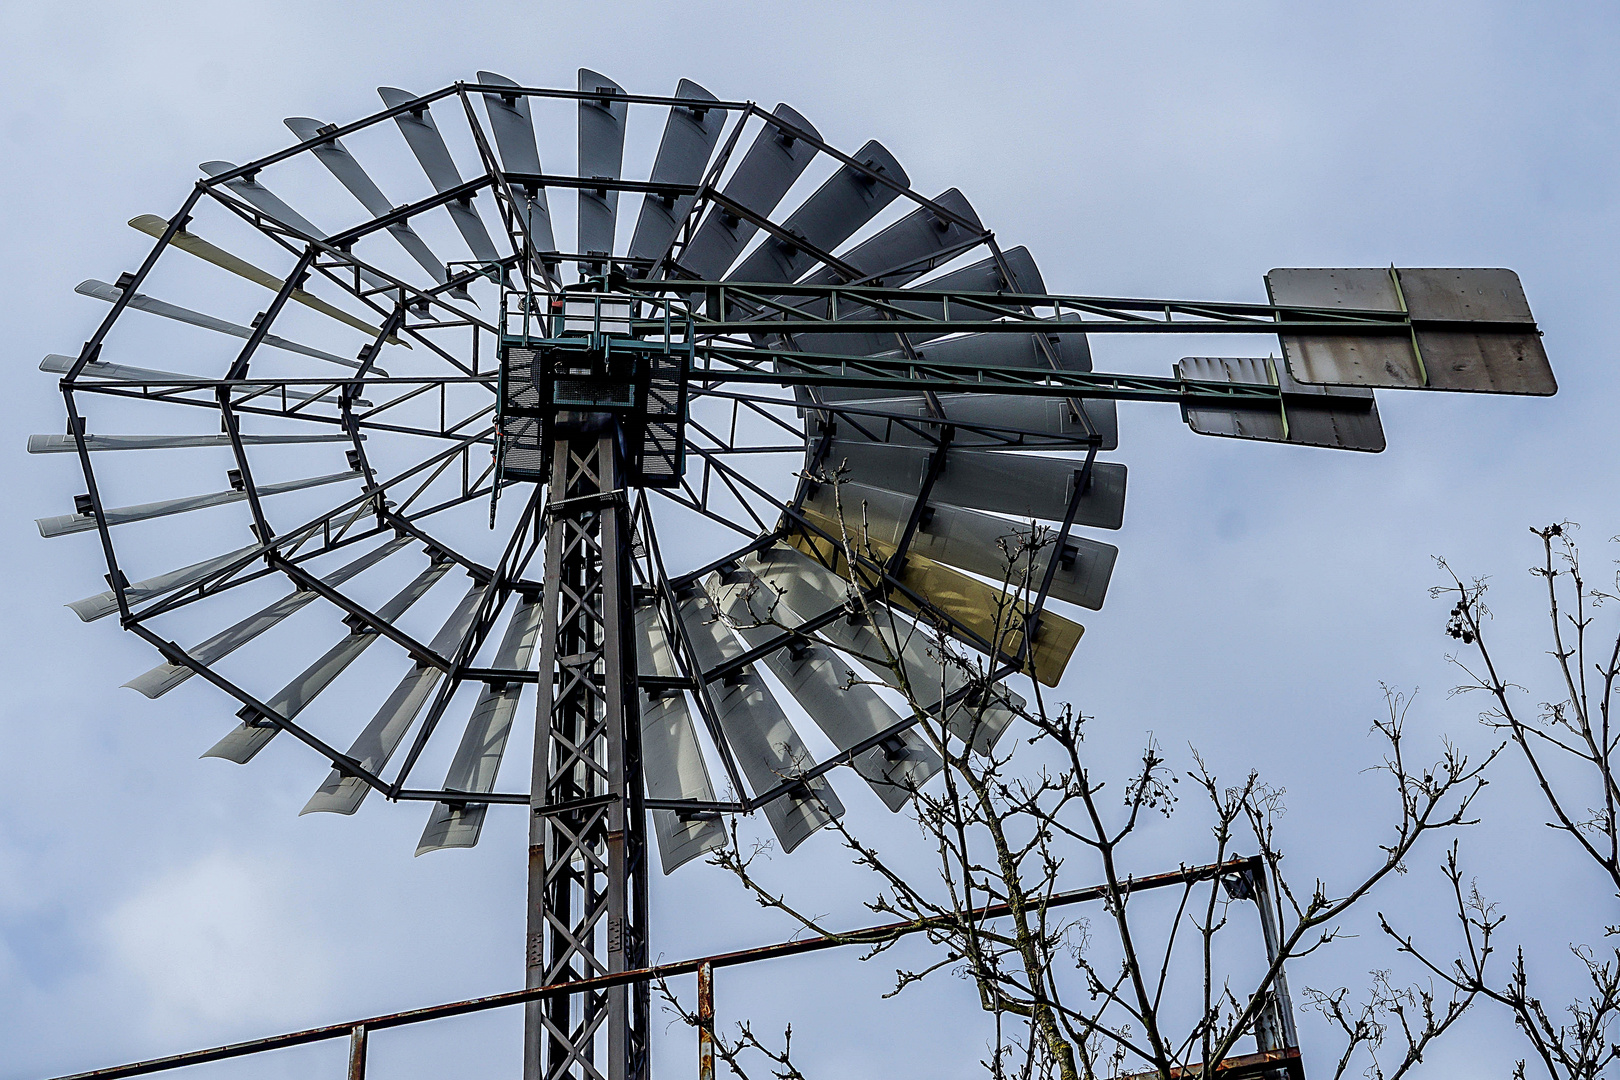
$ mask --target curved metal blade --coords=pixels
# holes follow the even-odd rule
[[[264,703],[286,719],[293,719],[374,642],[382,635],[373,630],[362,628],[352,632]],[[260,719],[251,707],[245,707],[237,713],[245,721],[204,753],[202,757],[217,757],[245,765],[281,730],[268,720]],[[445,559],[435,561],[377,611],[378,618],[392,623],[446,574],[454,564]]]
[[[844,750],[899,725],[901,718],[828,647],[807,638],[766,655],[765,663],[838,749]],[[923,785],[944,766],[941,758],[917,731],[908,728],[892,736],[887,743],[867,749],[853,760],[854,767],[891,811],[898,812]],[[729,572],[716,572],[705,581],[706,590],[731,627],[750,648],[758,648],[781,636],[782,599],[767,583],[739,567]]]
[[[402,680],[349,748],[348,756],[370,772],[377,773],[385,766],[443,676],[445,671],[435,665],[418,663]],[[334,769],[301,811],[300,815],[314,812],[355,813],[371,788],[365,781]],[[431,641],[430,648],[439,656],[454,657],[474,619],[488,587],[487,583],[475,582]]]
[[[723,731],[749,783],[757,793],[769,790],[813,764],[804,743],[752,664],[709,689]],[[824,776],[808,781],[805,789],[787,792],[764,806],[764,812],[785,853],[791,851],[817,829],[843,814],[843,805]],[[713,610],[707,596],[696,588],[680,601],[677,612],[700,665],[706,670],[742,654],[742,647]]]
[[[305,606],[319,595],[312,590],[299,589],[276,600],[269,605],[187,651],[194,658],[204,664],[211,664],[233,652]],[[189,679],[195,672],[186,665],[166,663],[157,666],[122,685],[136,690],[150,699],[156,699]],[[405,547],[410,539],[397,536],[322,578],[323,584],[334,588]]]
[[[931,492],[930,503],[945,503],[1019,518],[1058,521],[1065,519],[1081,461],[992,451],[951,449]],[[849,480],[913,497],[921,490],[930,452],[920,447],[890,445],[835,438],[825,463],[828,473],[847,462]],[[1119,463],[1094,462],[1089,487],[1079,501],[1076,524],[1113,530],[1122,526],[1127,466]]]
[[[84,365],[80,376],[96,377],[123,381],[184,382],[210,383],[218,381],[209,377],[161,371],[101,361],[95,361]],[[60,354],[50,354],[40,363],[40,370],[51,373],[66,374],[75,366],[76,358]],[[337,403],[338,399],[335,395],[319,395],[309,392],[277,387],[275,394],[296,400],[313,400],[326,403]],[[240,397],[255,396],[264,392],[258,385],[250,383],[240,388]],[[369,405],[367,401],[356,399],[356,404]]]
[[[828,253],[841,244],[897,197],[898,192],[848,165],[843,165],[791,214],[783,224],[785,231]],[[740,282],[792,282],[809,270],[817,262],[811,254],[778,237],[768,237],[727,276]],[[910,183],[902,167],[882,144],[871,140],[852,156],[865,165],[904,186]]]
[[[1036,552],[1032,567],[1028,555],[1032,532],[1027,524],[943,504],[931,505],[921,519],[909,544],[908,552],[997,581],[1008,580],[1016,587],[1027,579],[1037,588],[1054,556],[1059,560],[1049,591],[1052,597],[1094,610],[1101,609],[1119,548],[1072,534],[1061,553],[1050,540]],[[844,483],[836,489],[830,484],[817,485],[804,502],[805,510],[836,522],[840,511],[855,533],[869,536],[874,546],[891,553],[897,546],[911,515],[913,499],[897,493],[854,483]],[[1009,555],[1020,554],[1009,566]]]
[[[182,229],[170,241],[174,247],[272,291],[279,292],[285,284],[284,280]],[[373,336],[378,333],[380,329],[300,289],[294,289],[288,296],[292,300]],[[154,238],[162,238],[169,223],[155,215],[140,215],[127,222],[130,226]],[[410,345],[396,337],[389,337],[388,343]],[[378,279],[385,284],[387,279]]]
[[[427,105],[395,116],[397,125],[436,191],[441,193],[461,185],[462,179]],[[500,257],[472,200],[447,204],[447,208],[475,259],[487,263],[496,262]],[[393,87],[379,87],[378,92],[387,107],[392,108],[412,100],[418,96]]]
[[[719,111],[697,107],[671,106],[650,177],[651,182],[696,185],[702,181],[705,169],[725,124],[725,115]],[[649,193],[643,200],[628,253],[631,258],[657,259],[665,253],[696,201],[697,195],[662,196]],[[689,80],[681,79],[674,96],[700,102],[717,100],[705,88]]]
[[[351,194],[376,218],[393,212],[394,207],[359,163],[335,137],[313,147],[316,156]],[[443,263],[405,221],[387,226],[387,230],[434,280],[441,283],[447,280],[447,272]],[[302,142],[320,137],[326,126],[311,118],[293,117],[283,121]]]
[[[840,402],[850,413],[834,414],[840,431],[850,438],[911,445],[933,445],[917,428],[937,436],[941,421],[949,421],[954,430],[951,446],[1011,446],[1032,449],[1073,449],[1088,446],[1093,433],[1101,439],[1099,450],[1117,449],[1117,414],[1109,402],[1081,401],[1087,423],[1080,420],[1065,399],[965,393],[941,395],[931,399],[911,395]]]
[[[249,328],[165,302],[138,293],[131,297],[127,306],[173,320],[246,340],[252,337],[254,331]],[[339,356],[268,333],[261,338],[265,345],[358,370],[362,365],[360,361]],[[122,295],[122,291],[110,284],[93,279],[87,279],[75,287],[76,293],[115,304]],[[386,372],[373,368],[379,376],[386,377]]]
[[[250,177],[242,176],[226,181],[225,185],[268,217],[312,239],[325,239],[328,234],[320,229],[292,208],[261,183],[256,176]],[[214,176],[235,171],[239,167],[232,163],[218,160],[202,163],[198,168],[207,175]],[[374,288],[389,288],[388,279],[365,267],[357,267],[360,276]],[[377,330],[341,312],[352,325],[358,323],[360,329],[369,329],[374,335]],[[390,343],[403,343],[396,339],[390,339]]]
[[[710,802],[715,800],[713,785],[696,736],[696,731],[684,693],[678,690],[640,691],[643,773],[648,798]],[[727,844],[727,830],[716,815],[682,814],[673,810],[651,811],[663,872],[667,875],[682,864]],[[674,679],[681,674],[658,616],[657,600],[649,598],[639,603],[636,610],[637,654],[642,673]]]
[[[846,653],[888,685],[899,688],[902,682],[896,668],[903,672],[914,705],[937,716],[944,701],[967,685],[970,675],[959,666],[941,659],[927,631],[880,611],[874,617],[836,618],[817,631],[819,636]],[[845,608],[852,589],[846,580],[794,548],[779,544],[742,559],[742,566],[769,584],[783,598],[788,614],[802,620],[815,618],[835,608]],[[962,701],[948,710],[947,729],[983,754],[993,748],[1018,711],[1024,709],[1024,700],[1003,685],[995,688],[996,697],[978,704]]]
[[[786,135],[767,123],[757,134],[744,158],[721,191],[724,196],[760,216],[769,216],[818,151],[808,143]],[[719,205],[711,208],[680,256],[681,266],[693,275],[704,280],[719,280],[757,230],[755,224],[730,213]],[[773,113],[789,124],[819,138],[814,128],[792,108],[780,103]]]
[[[247,496],[245,491],[229,490],[209,494],[183,497],[104,510],[106,521],[109,526],[173,515],[244,500]],[[42,537],[49,538],[96,529],[96,520],[93,514],[75,514],[35,519]],[[257,486],[258,494],[262,497],[349,480],[361,479],[360,474],[350,471],[311,478]]]
[[[608,98],[581,98],[578,105],[578,174],[581,179],[599,178],[613,180],[621,179],[623,147],[628,108],[625,102]],[[619,191],[610,189],[581,189],[578,193],[578,242],[580,254],[606,256],[612,255]],[[581,67],[578,74],[578,89],[583,93],[624,94],[623,90],[612,79]]]
[[[972,231],[938,215],[927,206],[919,206],[904,217],[839,256],[840,260],[885,287],[900,287],[953,257],[957,250],[983,233],[977,214],[961,192],[953,187],[932,200],[947,211],[972,222],[978,227]],[[820,267],[804,279],[807,284],[839,284],[841,275],[832,267]]]
[[[245,547],[134,583],[125,590],[128,602],[133,605],[145,599],[163,594],[195,584],[257,550],[258,544]],[[110,590],[65,605],[86,622],[91,622],[116,612],[119,608],[115,594]]]
[[[482,97],[505,172],[539,174],[543,172],[537,147],[529,100],[526,95],[486,93]],[[543,188],[524,189],[525,201],[524,214],[528,235],[537,257],[557,250],[546,193]],[[517,87],[519,83],[495,73],[480,70],[476,75],[481,84]]]
[[[232,445],[228,435],[155,436],[145,435],[86,435],[84,439],[87,452],[156,449],[218,447],[228,447]],[[350,442],[350,436],[343,434],[319,435],[243,435],[238,436],[244,445],[307,443]],[[32,454],[55,453],[77,453],[77,446],[74,436],[35,434],[28,437],[27,451]]]
[[[521,699],[523,683],[514,682],[498,687],[486,684],[480,693],[445,780],[443,789],[473,794],[493,792],[513,721]],[[489,804],[470,802],[453,804],[436,803],[416,850],[416,854],[448,848],[466,848],[476,846]],[[520,599],[495,654],[494,667],[509,670],[529,670],[545,607],[537,600]]]
[[[1027,248],[1020,246],[1002,252],[1009,274],[1004,274],[997,260],[992,256],[943,275],[918,287],[924,290],[970,292],[992,292],[1011,291],[1035,294],[1045,293],[1044,282]],[[794,339],[800,351],[869,355],[895,350],[899,345],[898,332],[906,323],[896,320],[896,333],[850,334],[797,334]],[[933,320],[943,321],[950,317],[973,319],[981,317],[983,312],[958,305],[948,310],[938,301],[899,300],[893,306]],[[906,337],[914,347],[945,335],[948,331],[909,332]],[[869,308],[855,307],[840,317],[861,320],[882,317]]]

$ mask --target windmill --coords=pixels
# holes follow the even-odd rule
[[[1101,608],[1118,549],[1093,534],[1122,526],[1126,487],[1115,401],[1173,402],[1196,433],[1367,452],[1384,448],[1374,389],[1423,389],[1547,395],[1556,387],[1523,291],[1511,270],[1273,269],[1264,304],[1051,295],[1028,248],[1003,247],[956,188],[927,198],[880,142],[839,151],[792,108],[722,100],[684,79],[669,97],[633,93],[584,70],[575,89],[528,88],[489,72],[423,96],[383,87],[381,112],[348,124],[289,118],[295,144],[244,165],[214,160],[176,213],[129,222],[157,241],[137,270],[77,290],[111,307],[78,354],[47,356],[41,369],[61,377],[68,431],[30,437],[30,452],[76,454],[86,483],[71,512],[38,520],[41,535],[97,534],[109,588],[69,606],[86,622],[114,615],[163,659],[126,684],[154,700],[199,677],[235,701],[236,715],[204,755],[246,765],[274,741],[303,743],[327,766],[304,811],[353,814],[372,791],[428,810],[417,854],[476,844],[491,806],[530,808],[527,982],[532,988],[628,972],[648,963],[647,878],[654,849],[666,874],[724,842],[723,815],[759,810],[787,852],[845,811],[830,775],[844,765],[894,811],[942,767],[939,755],[879,684],[903,672],[964,744],[990,750],[1023,708],[1009,675],[1057,685],[1084,632],[1066,608]],[[532,1001],[526,1008],[525,1077],[645,1076],[648,1000],[645,982]],[[1183,357],[1168,377],[1094,373],[1087,342],[1094,333],[1261,334],[1281,356]],[[303,714],[382,651],[398,676],[359,731]],[[697,564],[667,569],[655,522],[706,522],[737,537]],[[532,684],[537,730],[528,791],[498,789],[502,759]],[[931,661],[924,632],[941,633],[984,655],[986,676]],[[1003,543],[1035,532],[1022,596],[1005,594]],[[660,132],[647,178],[624,176],[626,134]],[[815,760],[788,708],[805,713],[836,752]],[[254,652],[303,628],[278,654],[308,656],[281,671]],[[844,545],[845,506],[860,507],[861,544]],[[439,786],[418,777],[431,753],[448,762]],[[571,246],[553,221],[553,203],[575,219]],[[1016,632],[995,629],[1011,603]]]

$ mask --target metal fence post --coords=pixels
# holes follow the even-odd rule
[[[715,1080],[713,1033],[714,1027],[713,963],[705,962],[698,967],[698,1080]]]
[[[366,1025],[360,1024],[351,1029],[348,1080],[364,1080],[366,1069],[367,1039],[368,1035]]]

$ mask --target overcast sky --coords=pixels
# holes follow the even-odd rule
[[[925,193],[960,186],[1003,245],[1028,244],[1053,292],[1260,301],[1272,266],[1507,266],[1519,271],[1561,386],[1553,400],[1383,393],[1379,401],[1390,449],[1376,457],[1196,437],[1169,406],[1122,405],[1120,453],[1132,478],[1118,570],[1058,693],[1096,717],[1090,745],[1102,769],[1125,769],[1150,733],[1183,770],[1195,745],[1225,777],[1256,768],[1289,794],[1282,836],[1295,879],[1343,883],[1376,860],[1389,818],[1367,732],[1387,684],[1420,692],[1411,727],[1426,748],[1447,734],[1477,754],[1490,745],[1468,701],[1448,700],[1444,606],[1428,598],[1440,554],[1465,574],[1493,574],[1500,633],[1535,701],[1541,676],[1531,525],[1575,519],[1593,566],[1610,564],[1617,474],[1615,342],[1618,17],[1604,4],[611,4],[8,4],[0,7],[0,205],[5,208],[6,381],[0,398],[11,491],[0,539],[11,580],[0,594],[0,1079],[43,1077],[309,1025],[516,988],[522,981],[522,814],[496,811],[478,849],[411,858],[424,812],[371,799],[355,818],[296,814],[324,769],[308,754],[284,752],[242,768],[196,756],[233,721],[226,698],[200,685],[154,703],[118,686],[157,657],[108,620],[85,627],[62,604],[104,587],[92,537],[41,541],[31,519],[70,511],[82,484],[71,459],[23,456],[26,434],[62,430],[61,401],[39,358],[77,350],[105,309],[72,287],[134,268],[149,242],[123,224],[137,213],[171,214],[207,159],[246,160],[288,144],[287,115],[346,121],[376,111],[379,84],[424,92],[489,68],[531,85],[571,86],[581,65],[606,73],[632,92],[664,93],[689,76],[721,97],[790,104],[842,148],[881,138]],[[791,1022],[810,1076],[972,1076],[989,1032],[970,986],[950,978],[885,1002],[892,966],[829,954],[719,978],[721,1019]],[[1549,839],[1521,766],[1504,760],[1462,853],[1507,916],[1504,938],[1528,945],[1551,1002],[1573,993],[1566,946],[1617,920],[1603,882]],[[756,908],[723,873],[696,863],[653,883],[655,955],[670,959],[778,940],[794,928]],[[515,1012],[378,1036],[374,1076],[513,1075]],[[828,836],[772,862],[769,878],[836,922],[858,923],[870,888]],[[1430,1059],[1433,1075],[1504,1075],[1523,1051],[1504,1016],[1482,1012]],[[1373,933],[1291,969],[1294,987],[1358,985],[1391,958]],[[1139,874],[1202,858],[1203,822],[1191,798],[1130,857]],[[1176,358],[1217,345],[1096,340],[1098,369],[1166,374]],[[1434,846],[1373,905],[1433,931]],[[863,793],[846,791],[853,822],[902,858],[923,866],[922,839]],[[234,1077],[337,1075],[336,1044],[208,1071]],[[671,1077],[690,1068],[690,1035],[658,1026],[658,1060]],[[1332,1046],[1319,1020],[1300,1017],[1310,1070]],[[1233,356],[1268,346],[1225,341]]]

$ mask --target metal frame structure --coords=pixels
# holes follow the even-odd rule
[[[850,571],[872,597],[896,598],[908,611],[993,657],[991,679],[1033,670],[1031,652],[1058,561],[1050,559],[1012,651],[920,593],[901,574],[948,448],[967,435],[993,447],[1075,452],[1073,495],[1054,542],[1064,552],[1105,439],[1086,416],[1085,401],[1158,401],[1193,408],[1253,407],[1287,417],[1294,394],[1277,375],[1259,384],[1097,373],[1062,367],[1054,351],[1063,334],[1344,335],[1416,342],[1420,332],[1534,333],[1534,323],[1420,317],[1409,310],[1092,297],[1021,291],[993,232],[755,103],[461,82],[344,125],[326,125],[296,145],[202,179],[170,219],[135,219],[157,242],[139,267],[110,286],[111,309],[75,357],[46,360],[60,379],[69,428],[60,448],[77,454],[87,489],[55,529],[98,532],[110,588],[97,602],[184,672],[199,676],[239,701],[246,725],[286,732],[332,763],[337,774],[395,801],[435,802],[457,809],[510,803],[531,809],[526,991],[486,1001],[526,1004],[525,1077],[643,1080],[647,1069],[648,977],[691,967],[648,968],[645,811],[749,812],[896,737],[919,719],[913,715],[768,788],[748,794],[705,689],[842,616],[838,608],[707,668],[670,614],[682,588],[790,534],[834,540],[804,509],[836,424],[877,439],[897,433],[934,455],[907,524],[887,558],[858,555]],[[440,677],[416,736],[390,777],[379,763],[342,751],[153,627],[161,617],[275,574],[340,609],[355,632],[392,640]],[[548,420],[549,485],[502,470],[509,311],[529,314],[572,299],[595,304],[597,331],[607,299],[625,309],[623,342],[680,343],[681,451],[691,466],[656,484],[634,474],[634,435],[621,415],[583,407]],[[230,490],[208,499],[248,503],[255,543],[209,562],[134,584],[122,573],[110,526],[170,509],[108,507],[99,487],[92,453],[113,447],[87,430],[80,405],[101,398],[216,411],[234,462]],[[999,292],[893,288],[726,195],[720,182],[746,122],[803,143],[926,214],[955,240],[919,264],[885,269],[909,277],[975,251],[994,261],[1006,286]],[[550,99],[719,111],[733,126],[698,185],[504,171],[472,99]],[[463,110],[484,171],[334,234],[316,236],[245,196],[261,171],[387,121],[422,123],[435,102]],[[140,292],[163,254],[178,249],[250,278],[275,294],[220,377],[180,375],[102,361],[107,334],[130,307],[153,306]],[[490,689],[539,684],[533,779],[527,792],[412,786],[412,772],[457,689],[470,682]],[[390,534],[471,575],[478,596],[462,631],[425,643],[311,571],[311,560]],[[538,249],[530,230],[532,193],[550,189],[642,194],[687,206],[672,241],[657,259]],[[344,446],[359,492],[320,515],[277,529],[264,503],[279,487],[255,479],[243,418],[297,419]],[[636,692],[689,690],[737,797],[699,801],[643,798]],[[482,195],[494,200],[508,252],[448,268],[438,285],[419,287],[355,255],[356,243],[443,207],[454,214]],[[337,289],[370,315],[336,314],[371,337],[343,374],[282,379],[260,373],[261,348],[286,344],[269,331],[291,304],[320,307],[305,285]],[[830,276],[815,284],[702,280],[681,263],[699,221],[712,208],[812,257]],[[1063,436],[1001,424],[897,416],[825,391],[925,394],[1007,394],[1065,400],[1078,430]],[[706,566],[672,577],[665,571],[652,525],[655,498],[742,534],[742,545]],[[487,499],[535,482],[494,563],[481,562],[431,532],[437,514]],[[513,594],[541,598],[544,614],[539,667],[476,663],[502,606]],[[967,333],[1032,335],[1049,362],[1025,368],[931,360],[912,340]],[[187,230],[205,203],[250,226],[293,264],[280,278],[247,265]],[[675,677],[638,674],[630,628],[636,590],[655,598],[680,671]],[[743,467],[755,457],[809,451],[809,466],[791,498],[775,496]],[[440,448],[390,476],[377,469],[366,439],[408,435]],[[793,342],[800,335],[893,335],[891,355],[802,352]],[[440,370],[394,377],[376,366],[387,344],[405,341]],[[463,301],[482,279],[501,284],[501,313],[493,322]],[[739,417],[781,435],[774,442],[738,437]],[[810,445],[794,414],[824,419],[819,445]],[[580,266],[580,286],[560,286],[562,265]],[[350,1024],[363,1062],[364,1033],[383,1021]],[[730,418],[729,427],[692,413],[693,404]],[[543,546],[543,575],[530,571]]]

